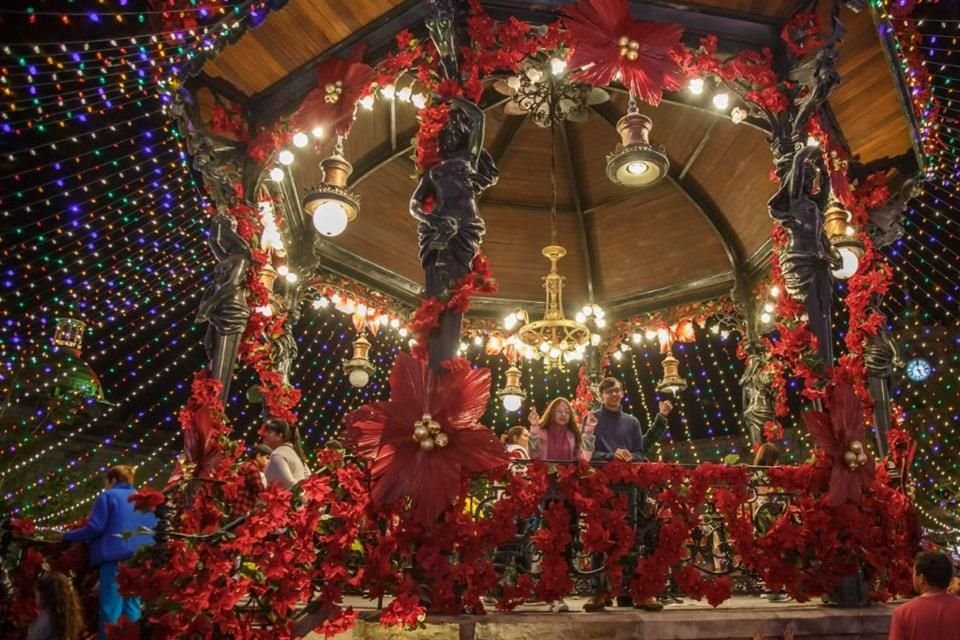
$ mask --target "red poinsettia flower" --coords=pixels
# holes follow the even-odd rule
[[[152,488],[146,487],[140,489],[128,497],[128,501],[134,504],[136,511],[151,512],[164,503],[166,499],[164,494]]]
[[[293,126],[301,128],[312,128],[318,126],[334,129],[338,135],[347,135],[352,127],[355,104],[369,85],[373,71],[370,66],[361,61],[366,49],[366,43],[360,43],[353,49],[348,58],[344,59],[332,57],[320,62],[317,68],[317,85],[308,95],[292,118]]]
[[[124,615],[114,624],[107,624],[105,628],[105,635],[108,640],[134,640],[140,638],[140,626],[138,622],[132,622]]]
[[[863,486],[873,479],[875,472],[874,464],[863,444],[866,431],[862,404],[850,383],[843,379],[833,385],[827,397],[830,412],[808,411],[803,413],[804,420],[817,445],[828,455],[831,463],[831,472],[828,503],[832,506],[838,506],[847,502],[860,503]]]
[[[574,70],[574,78],[595,86],[604,86],[616,79],[640,99],[658,106],[664,91],[677,91],[682,85],[684,73],[673,52],[681,48],[682,26],[634,21],[630,16],[626,0],[581,0],[573,7],[564,9],[564,24],[571,36],[570,41],[574,50],[567,65]]]
[[[452,361],[445,375],[438,377],[424,362],[402,352],[396,360],[390,375],[391,400],[367,405],[346,416],[348,439],[359,455],[370,459],[373,504],[383,507],[404,498],[410,499],[413,520],[431,527],[439,514],[457,499],[463,474],[473,474],[506,465],[508,461],[504,448],[491,429],[477,422],[484,412],[490,396],[491,373],[488,369],[456,366]]]
[[[219,398],[222,386],[219,380],[209,378],[209,369],[203,369],[195,374],[191,390],[191,396],[186,406],[180,410],[179,421],[183,430],[184,446],[183,454],[177,459],[167,485],[171,486],[183,480],[195,477],[209,477],[222,459],[222,454],[219,439],[228,432],[223,412],[223,406]]]
[[[35,522],[31,519],[26,519],[14,518],[10,520],[10,526],[13,536],[17,538],[28,538],[34,535],[36,531]]]

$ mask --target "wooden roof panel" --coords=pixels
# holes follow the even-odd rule
[[[633,294],[691,281],[730,270],[718,238],[698,211],[670,183],[664,182],[640,192],[632,199],[603,207],[588,216],[587,221],[596,245],[594,252],[597,270],[594,276],[598,283],[599,299],[603,301],[621,298]]]
[[[772,163],[771,151],[763,133],[743,125],[735,125],[729,121],[724,121],[714,128],[710,138],[691,168],[687,178],[691,180],[703,191],[718,210],[722,212],[737,235],[747,258],[770,237],[771,223],[765,204],[776,190],[776,185],[770,178]]]
[[[911,149],[911,140],[906,118],[894,87],[892,73],[869,12],[853,13],[846,10],[841,17],[848,31],[839,48],[838,70],[843,80],[831,95],[829,102],[854,155],[859,155],[863,162],[899,155]]]

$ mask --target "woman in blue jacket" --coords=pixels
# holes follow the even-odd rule
[[[99,569],[99,639],[105,640],[105,625],[116,623],[122,615],[132,622],[140,619],[140,598],[124,598],[120,595],[117,583],[118,563],[133,556],[138,548],[153,543],[153,534],[140,532],[142,528],[154,529],[157,518],[151,513],[138,512],[128,499],[135,491],[132,485],[134,469],[126,465],[117,465],[108,470],[106,477],[107,489],[96,498],[88,521],[83,527],[63,533],[63,541],[88,544],[91,567]]]

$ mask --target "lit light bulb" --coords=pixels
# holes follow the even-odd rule
[[[806,145],[810,147],[819,147],[820,143],[818,139],[812,135],[808,136],[808,137],[806,141]]]
[[[653,340],[657,337],[657,333],[653,330],[648,330],[645,332],[645,336],[647,340]]]
[[[518,395],[511,394],[502,396],[502,400],[505,410],[512,412],[519,410],[522,405],[522,397]]]
[[[779,296],[780,294],[780,289],[779,287],[775,285],[770,290],[770,295],[775,298]]]
[[[768,302],[764,304],[764,311],[772,313],[774,310],[774,306],[772,303]]]
[[[552,57],[550,61],[551,72],[555,75],[559,75],[563,73],[566,69],[566,62],[562,59],[556,57]]]
[[[626,168],[627,173],[634,175],[641,175],[649,170],[649,166],[646,162],[640,161],[635,161],[629,163]]]
[[[516,325],[518,321],[516,313],[510,313],[505,317],[504,322],[504,327],[508,330],[512,330]]]
[[[351,385],[356,388],[361,388],[366,386],[369,381],[369,375],[367,371],[361,368],[357,368],[350,371],[348,378]]]
[[[772,319],[770,313],[765,312],[761,314],[760,318],[761,322],[765,323],[769,323]]]
[[[408,86],[402,88],[397,92],[396,96],[400,101],[407,102],[411,99],[412,89]]]
[[[638,332],[636,332],[632,334],[632,340],[634,343],[638,343],[642,342],[643,338],[642,334]]]
[[[848,248],[842,247],[838,250],[843,263],[839,269],[832,271],[832,274],[839,279],[847,279],[853,276],[857,271],[859,267],[859,260],[856,254]]]
[[[703,78],[692,78],[689,83],[688,87],[691,93],[695,95],[699,95],[703,93],[704,88],[705,84]]]
[[[324,137],[324,130],[321,126],[317,126],[312,129],[311,134],[313,137],[318,139]]]
[[[382,96],[386,99],[390,100],[394,98],[396,93],[394,85],[389,84],[379,89]]]
[[[278,167],[273,167],[269,173],[269,177],[272,181],[279,182],[283,181],[285,177],[285,174],[282,168]]]
[[[601,343],[602,337],[600,334],[592,334],[591,337],[591,343],[593,346],[597,346]]]
[[[483,338],[479,335],[474,337],[473,341],[474,345],[478,346],[482,346],[483,342]]]
[[[555,360],[561,357],[562,353],[560,349],[555,347],[550,349],[549,354],[550,358]]]
[[[586,316],[581,312],[577,312],[575,316],[576,323],[577,322],[583,324],[586,320]]]
[[[405,327],[401,327],[398,332],[401,337],[405,337],[407,336],[409,332],[408,331]]]
[[[394,318],[390,320],[389,326],[394,329],[398,329],[400,327],[400,323],[399,319],[395,318]]]
[[[712,102],[715,108],[720,110],[724,110],[728,108],[729,104],[729,94],[723,92],[717,94],[713,96]]]
[[[295,283],[298,281],[298,277],[295,273],[291,272],[287,274],[286,275],[285,277],[288,283]]]
[[[277,271],[278,275],[282,276],[286,276],[289,272],[289,270],[288,266],[284,264],[277,267]]]
[[[292,137],[293,144],[297,147],[304,147],[308,144],[309,140],[308,135],[302,132],[298,132]]]
[[[427,99],[425,95],[421,93],[416,93],[411,96],[411,101],[414,106],[418,109],[423,109],[427,103]]]
[[[278,159],[281,164],[285,165],[289,165],[293,163],[294,159],[294,155],[291,151],[284,149],[278,155]]]
[[[336,236],[343,232],[346,228],[348,223],[348,217],[346,212],[340,203],[331,200],[323,203],[313,212],[313,220],[316,230],[321,234],[327,236]]]
[[[593,315],[593,307],[590,305],[585,305],[587,306],[583,307],[582,312],[585,316],[589,316]]]
[[[359,104],[366,110],[372,110],[374,105],[374,98],[372,94],[369,94],[359,99]]]

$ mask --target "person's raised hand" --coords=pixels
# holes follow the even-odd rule
[[[532,407],[528,415],[528,420],[530,427],[541,427],[541,419],[535,407]]]
[[[592,434],[596,428],[598,422],[597,417],[593,412],[588,412],[584,420],[584,431],[588,434]]]
[[[659,413],[665,417],[671,412],[673,408],[673,404],[668,400],[663,400],[659,402]]]

